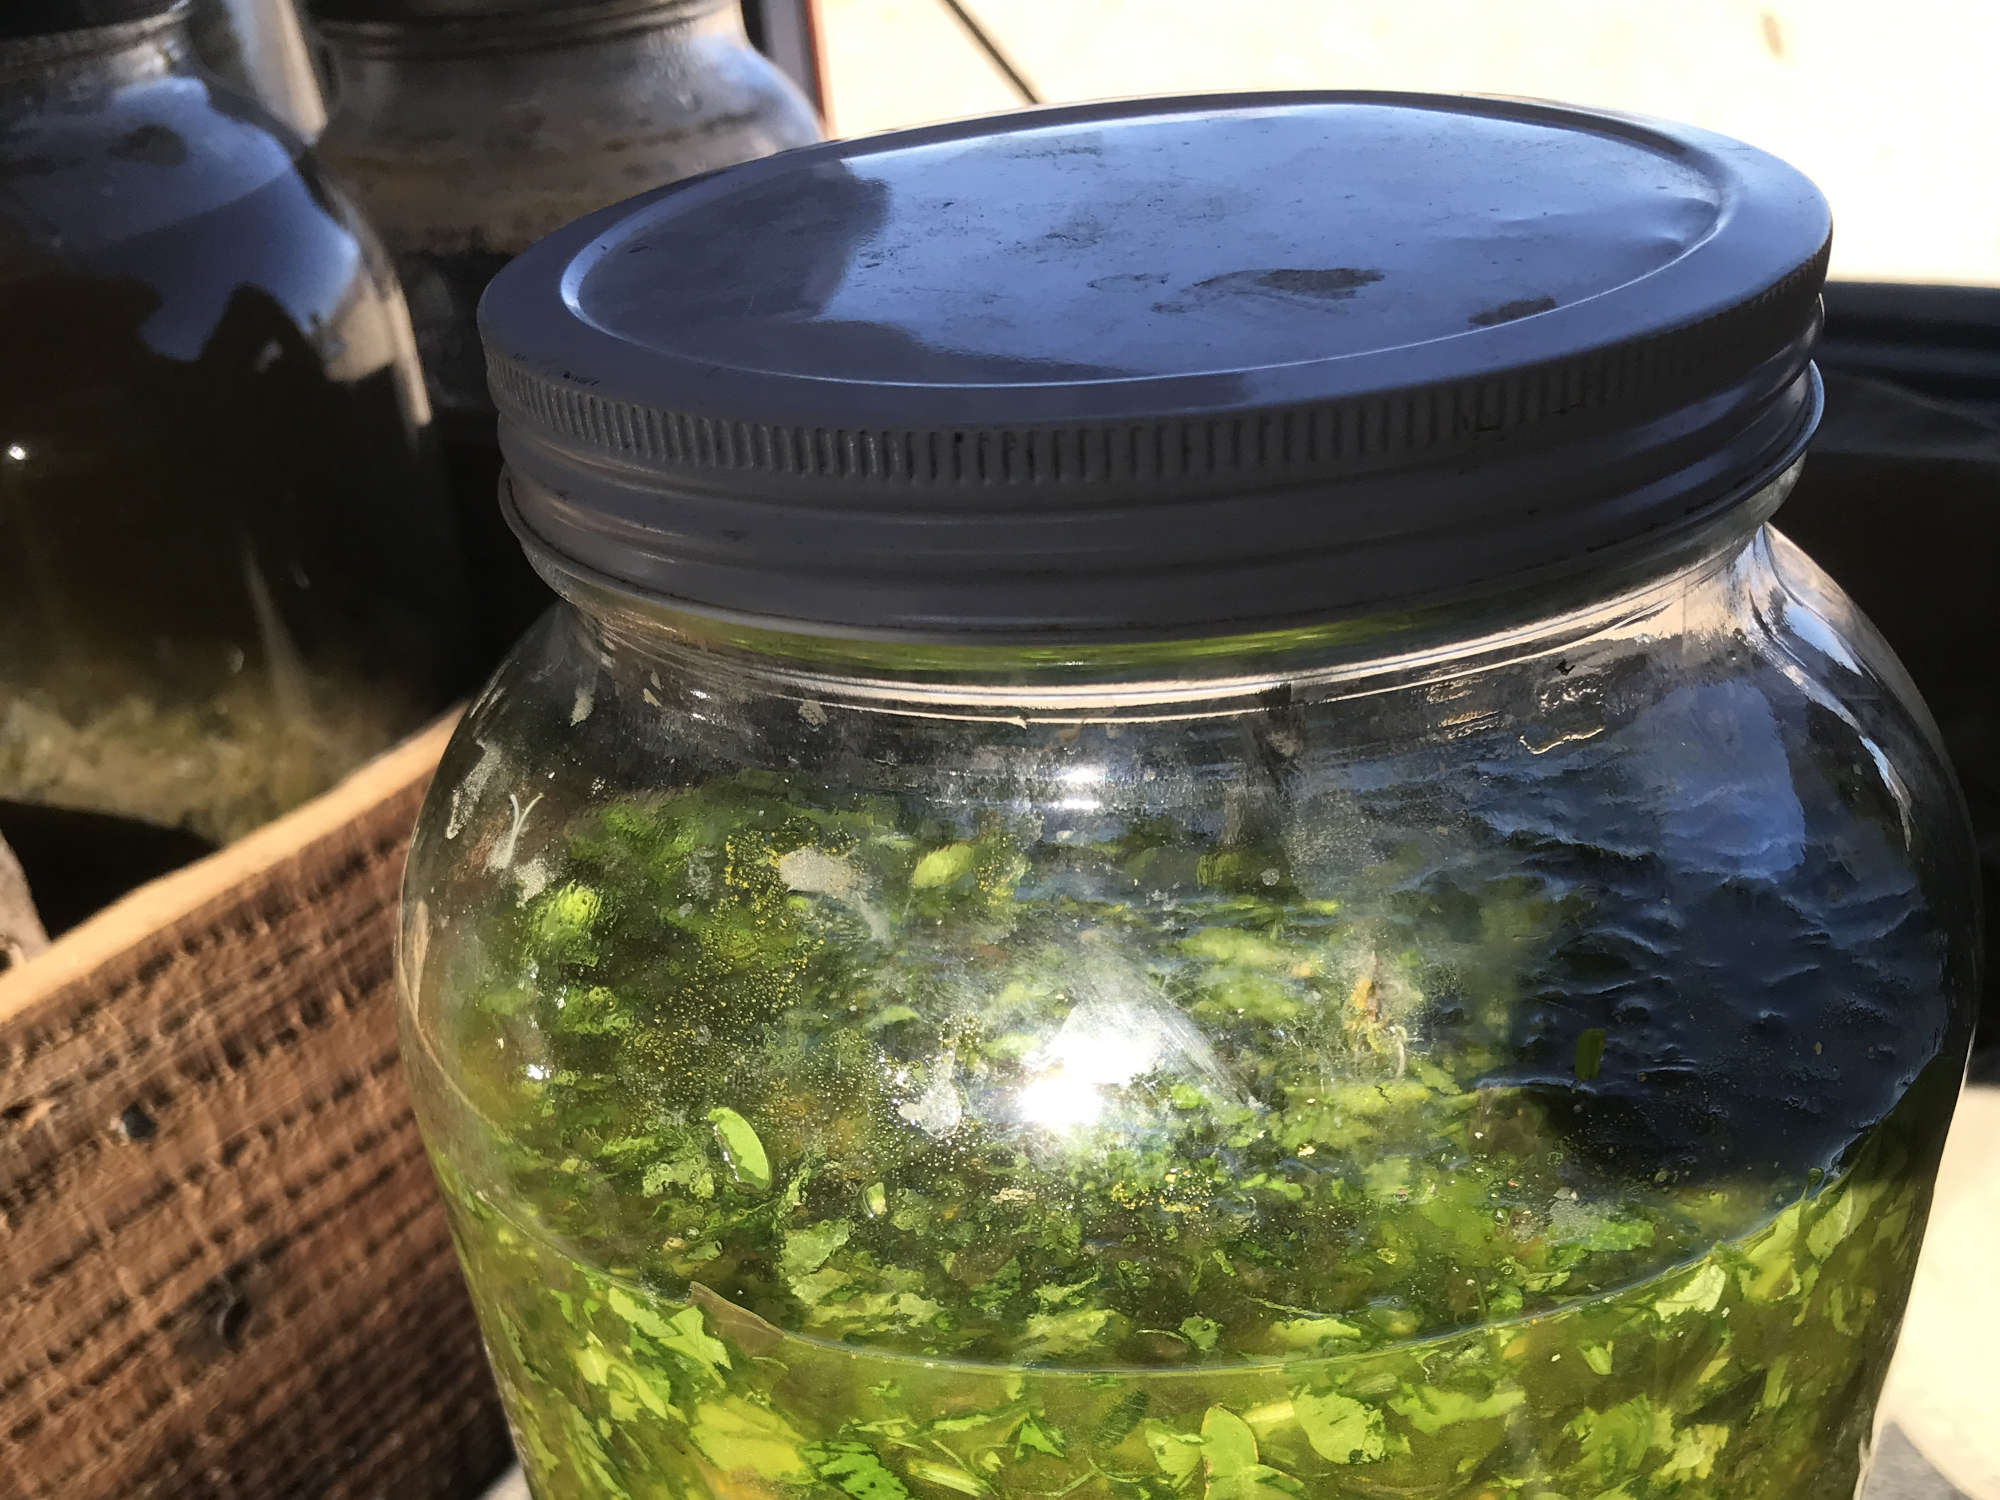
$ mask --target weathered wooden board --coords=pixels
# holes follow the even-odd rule
[[[476,1495],[507,1461],[506,1435],[397,1064],[392,952],[396,895],[408,832],[447,731],[440,726],[382,758],[321,799],[207,860],[133,893],[0,981],[0,1496],[7,1500],[114,1500],[175,1496],[244,1500],[350,1497],[440,1500]]]

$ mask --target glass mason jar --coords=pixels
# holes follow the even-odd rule
[[[1970,835],[1933,727],[1888,648],[1816,568],[1769,528],[1819,411],[1811,363],[1829,218],[1808,182],[1760,152],[1692,130],[1515,101],[1326,94],[1088,106],[816,148],[643,197],[551,237],[501,273],[483,308],[517,531],[567,603],[523,642],[467,716],[433,786],[408,866],[401,964],[413,1091],[533,1492],[542,1500],[686,1496],[1573,1497],[1819,1500],[1857,1490],[1966,1050],[1978,959]]]
[[[0,33],[0,314],[12,351],[0,375],[0,830],[21,854],[45,910],[83,908],[289,810],[439,712],[465,686],[464,599],[447,499],[425,443],[427,419],[407,315],[388,263],[296,137],[195,69],[179,9],[159,0],[72,0],[9,11]]]
[[[733,0],[311,0],[334,63],[334,114],[321,146],[388,244],[407,292],[465,532],[473,548],[495,658],[551,603],[548,592],[525,565],[494,505],[500,459],[475,320],[478,299],[495,271],[527,246],[581,215],[647,189],[819,139],[818,121],[799,90],[749,44]]]

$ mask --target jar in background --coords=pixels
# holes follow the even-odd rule
[[[406,312],[387,261],[297,139],[195,67],[179,9],[144,0],[24,5],[0,22],[0,320],[9,334],[0,387],[0,830],[21,854],[50,925],[301,803],[441,710],[463,686],[465,601],[448,503],[426,445],[424,401]]]
[[[322,148],[392,250],[407,293],[496,655],[551,601],[522,559],[495,506],[500,453],[475,324],[476,304],[489,279],[509,258],[562,224],[636,192],[813,141],[820,135],[813,112],[795,86],[748,44],[735,0],[314,0],[313,12],[333,55],[336,105]]]
[[[1978,979],[1975,872],[1964,808],[1928,716],[1889,649],[1825,577],[1770,528],[1820,412],[1812,364],[1830,219],[1813,186],[1768,155],[1697,130],[1518,101],[1308,93],[1063,109],[810,149],[642,197],[554,234],[499,274],[482,310],[516,528],[567,602],[523,643],[468,714],[433,786],[408,867],[402,956],[406,1060],[487,1339],[537,1500],[687,1497],[1702,1497],[1819,1500],[1856,1493],[1963,1067]]]

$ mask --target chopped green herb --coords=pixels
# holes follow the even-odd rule
[[[1589,1028],[1580,1032],[1577,1038],[1573,1071],[1579,1081],[1593,1081],[1598,1077],[1606,1047],[1606,1032],[1601,1028]]]
[[[771,1170],[765,1150],[756,1132],[742,1116],[727,1107],[717,1107],[708,1113],[728,1162],[740,1183],[754,1190],[768,1189],[771,1183]]]
[[[1179,1331],[1198,1351],[1205,1352],[1213,1349],[1222,1330],[1220,1325],[1213,1320],[1196,1315],[1191,1315],[1180,1322]]]
[[[1368,1463],[1383,1458],[1386,1452],[1385,1423],[1381,1412],[1351,1397],[1334,1392],[1319,1394],[1302,1390],[1292,1397],[1298,1423],[1316,1454],[1336,1464]]]
[[[837,1442],[816,1445],[807,1451],[818,1477],[831,1483],[854,1500],[907,1500],[909,1491],[902,1481],[869,1446],[860,1442]]]
[[[1392,861],[1337,900],[1301,897],[1278,848],[1185,849],[1158,826],[1061,848],[1005,826],[899,822],[892,810],[807,808],[751,780],[602,809],[575,832],[559,883],[490,914],[484,974],[455,1013],[456,1079],[485,1135],[438,1133],[440,1179],[538,1500],[1261,1500],[1372,1495],[1445,1500],[1724,1500],[1852,1493],[1921,1229],[1921,1200],[1893,1121],[1860,1139],[1837,1172],[1807,1183],[1616,1171],[1573,1147],[1544,1093],[1497,1082],[1527,952],[1567,922],[1568,895],[1513,879],[1478,901],[1402,900]],[[1607,1037],[1587,1029],[1575,1044],[1575,1081],[1599,1081]]]

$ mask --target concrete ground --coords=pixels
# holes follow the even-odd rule
[[[1988,0],[1506,0],[963,0],[1047,99],[1064,101],[1151,93],[1278,88],[1358,87],[1527,94],[1680,118],[1741,137],[1796,162],[1821,184],[1836,208],[1836,276],[2000,284],[2000,10]],[[938,0],[821,0],[836,128],[846,135],[1005,109],[1016,99]]]

